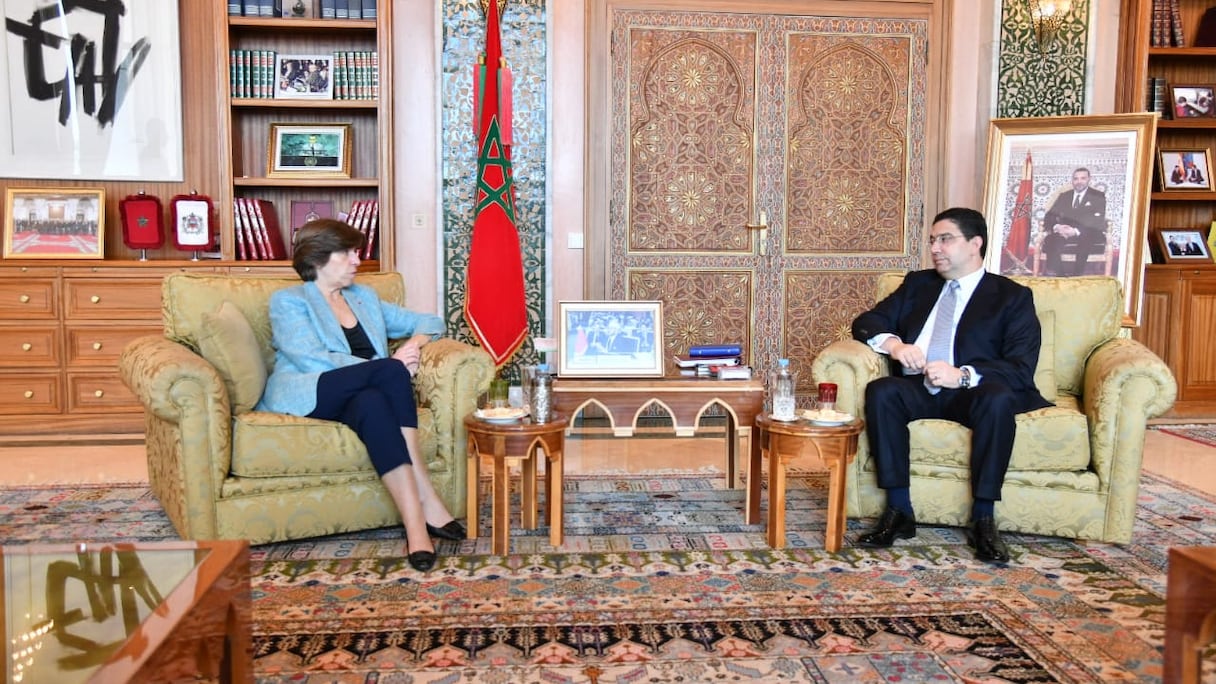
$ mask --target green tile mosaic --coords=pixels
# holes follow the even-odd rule
[[[1086,62],[1090,0],[1073,0],[1071,9],[1053,42],[1041,51],[1036,37],[1027,0],[1002,0],[996,116],[1019,118],[1084,114],[1086,105]]]

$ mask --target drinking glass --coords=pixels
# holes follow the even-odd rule
[[[508,406],[509,400],[509,384],[507,380],[503,378],[496,378],[491,381],[488,398],[490,408],[504,408]]]
[[[818,383],[818,408],[825,411],[834,411],[838,388],[836,383]]]

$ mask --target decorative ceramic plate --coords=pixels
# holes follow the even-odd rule
[[[475,417],[483,421],[493,423],[503,424],[515,422],[528,415],[527,409],[516,407],[508,407],[506,408],[491,408],[479,409],[474,412]]]
[[[809,421],[814,425],[821,426],[840,426],[852,422],[855,418],[849,414],[832,410],[821,410],[807,410],[803,412],[803,417]]]

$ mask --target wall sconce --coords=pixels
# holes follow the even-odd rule
[[[1055,42],[1057,34],[1071,8],[1071,0],[1026,0],[1035,33],[1039,51],[1044,52]]]

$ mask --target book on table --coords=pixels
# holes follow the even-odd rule
[[[691,357],[726,357],[739,356],[743,353],[741,344],[729,343],[715,344],[691,345],[687,355]]]
[[[736,366],[741,365],[742,361],[741,356],[729,356],[697,357],[686,355],[674,355],[673,359],[677,366],[681,368],[695,368],[699,366],[713,367],[716,366]]]

